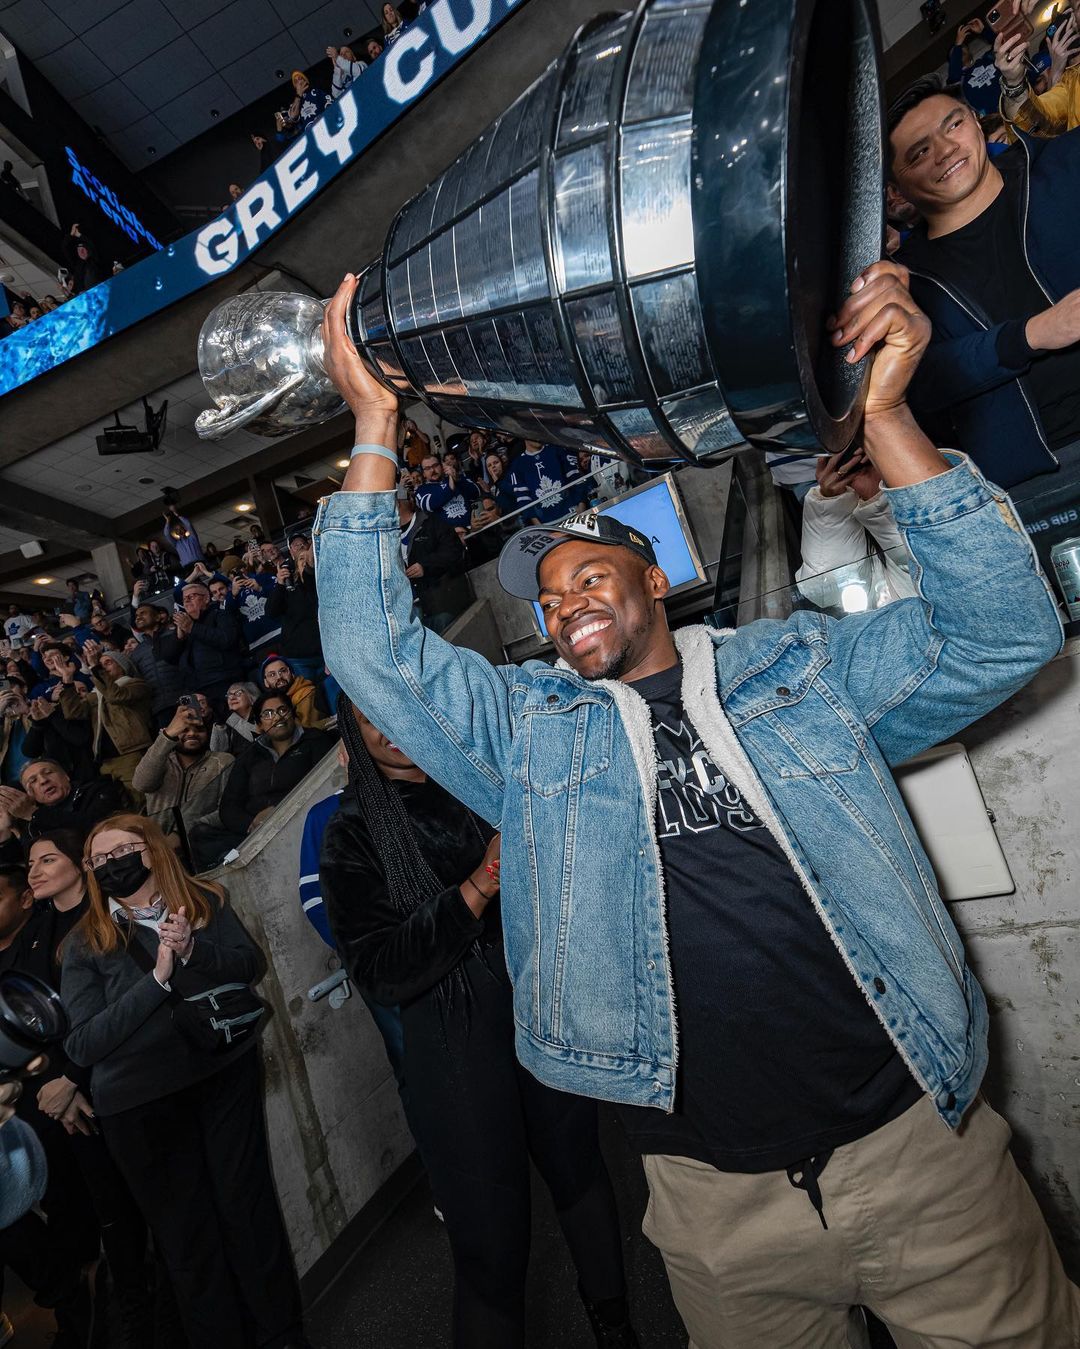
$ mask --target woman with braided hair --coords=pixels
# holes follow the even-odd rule
[[[455,1270],[453,1337],[454,1349],[520,1349],[524,1342],[524,1291],[530,1239],[530,1157],[550,1190],[579,1278],[579,1290],[598,1344],[613,1349],[636,1349],[638,1343],[628,1319],[618,1217],[612,1187],[599,1147],[596,1102],[541,1086],[516,1060],[510,982],[506,971],[499,914],[499,835],[431,779],[342,696],[338,705],[339,725],[349,760],[349,786],[324,835],[320,864],[322,893],[333,935],[356,985],[377,1003],[401,1008],[409,1120],[447,1228]]]

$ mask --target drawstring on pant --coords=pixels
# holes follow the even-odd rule
[[[823,1229],[827,1231],[828,1227],[823,1210],[823,1199],[818,1181],[833,1154],[831,1150],[795,1164],[787,1168],[787,1174],[789,1181],[794,1188],[804,1190],[818,1215]]]

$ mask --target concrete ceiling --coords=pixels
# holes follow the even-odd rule
[[[164,485],[182,489],[226,464],[251,458],[272,441],[240,431],[221,442],[200,441],[193,428],[197,413],[210,403],[197,372],[150,392],[147,399],[155,410],[168,398],[167,426],[161,449],[153,453],[112,456],[99,456],[94,438],[112,418],[97,420],[0,470],[0,501],[4,482],[14,483],[109,518],[159,499]],[[119,408],[121,423],[143,427],[144,411],[140,401]]]
[[[285,103],[289,73],[318,64],[328,43],[341,43],[345,26],[359,34],[377,25],[377,0],[0,0],[0,30],[38,67],[90,126],[97,128],[121,159],[134,171],[158,159],[279,86]]]

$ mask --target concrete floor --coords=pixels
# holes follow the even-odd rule
[[[434,1215],[427,1181],[421,1181],[386,1223],[312,1309],[307,1322],[308,1334],[318,1349],[448,1349],[452,1281],[449,1251],[442,1225]],[[633,1321],[644,1349],[686,1349],[686,1336],[671,1299],[660,1256],[639,1231],[647,1199],[640,1160],[631,1154],[613,1122],[605,1120],[604,1147],[619,1203]],[[533,1177],[533,1244],[527,1293],[529,1349],[595,1349],[595,1343],[577,1295],[575,1274],[546,1189]]]
[[[444,1230],[435,1215],[428,1183],[422,1178],[377,1232],[308,1311],[307,1330],[315,1349],[448,1349],[453,1272]],[[619,1202],[632,1315],[643,1349],[686,1349],[686,1335],[671,1299],[661,1259],[639,1231],[647,1196],[640,1160],[631,1153],[614,1121],[602,1112],[604,1149]],[[547,1191],[533,1178],[533,1245],[528,1284],[528,1349],[594,1349],[594,1341],[576,1292],[574,1272]],[[3,1305],[17,1329],[10,1349],[51,1349],[54,1331],[51,1315],[34,1307],[25,1289],[9,1273]],[[892,1340],[880,1329],[873,1335],[873,1349],[888,1349]],[[94,1349],[108,1349],[104,1338],[96,1336]]]

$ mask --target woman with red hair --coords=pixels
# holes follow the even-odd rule
[[[99,822],[87,837],[83,861],[88,883],[89,909],[67,940],[63,962],[62,995],[72,1023],[64,1048],[74,1063],[90,1068],[94,1105],[107,1145],[148,1222],[169,1273],[190,1345],[237,1349],[250,1345],[295,1349],[308,1345],[302,1334],[298,1286],[270,1172],[253,1012],[217,1043],[206,1043],[205,1026],[192,1024],[190,999],[214,989],[219,1000],[260,978],[264,962],[260,952],[228,904],[222,887],[187,875],[154,820],[123,813]]]

